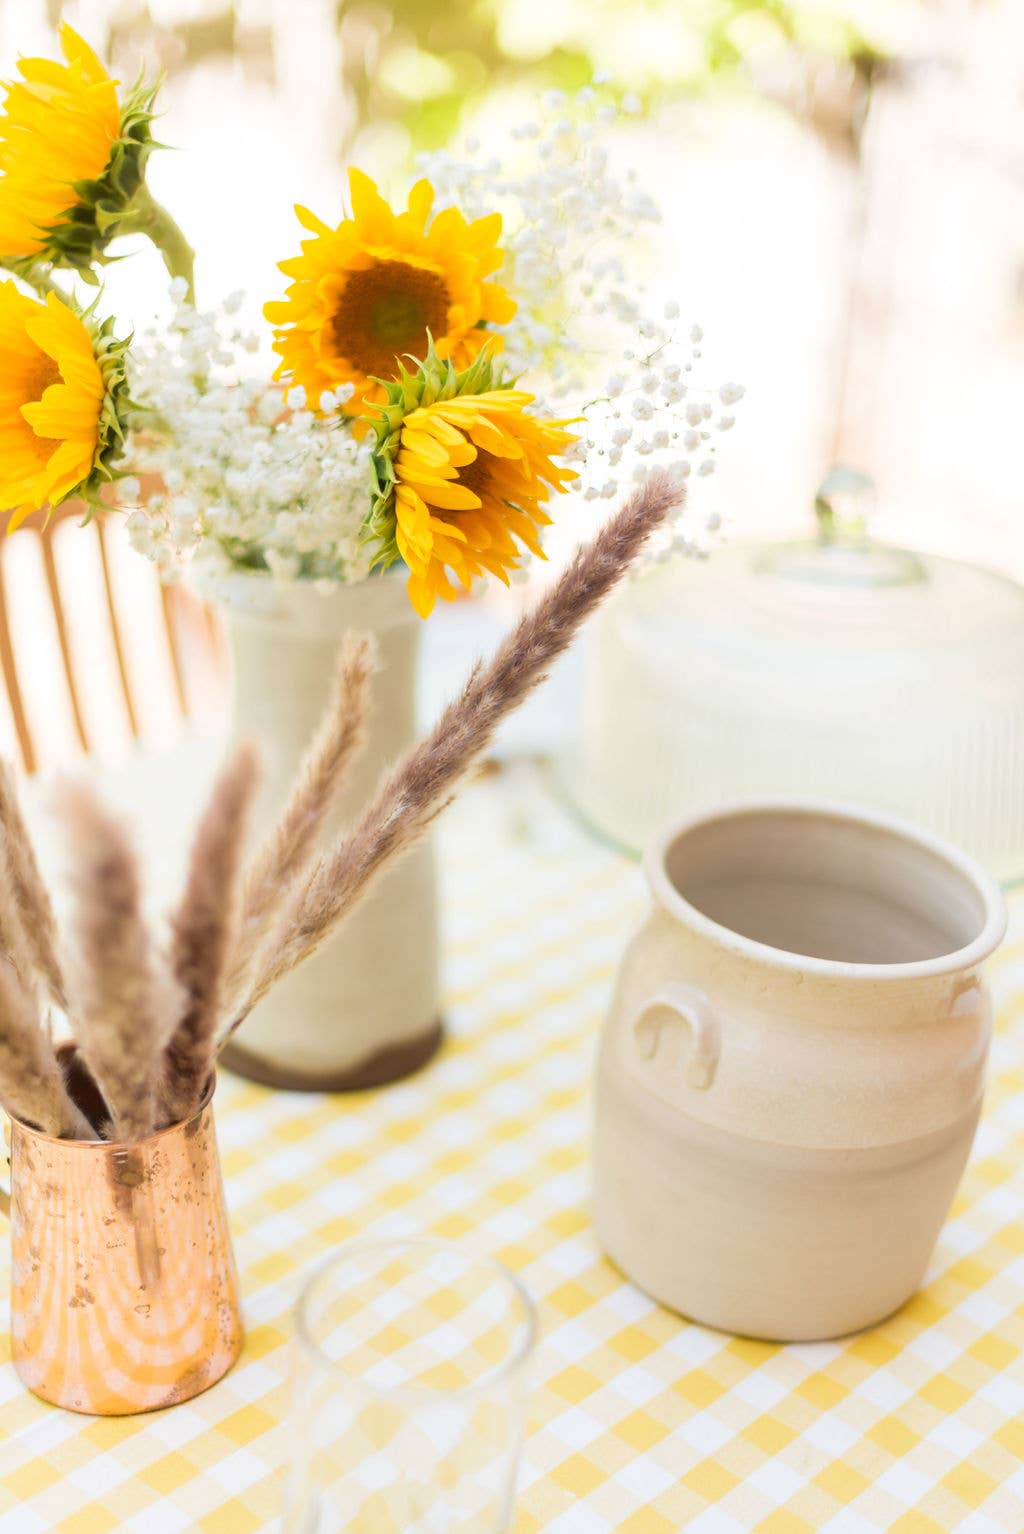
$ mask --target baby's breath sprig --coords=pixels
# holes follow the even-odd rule
[[[421,167],[435,185],[439,201],[462,207],[470,217],[483,208],[501,207],[506,262],[502,273],[518,303],[517,315],[503,328],[505,360],[545,401],[590,398],[582,412],[587,428],[570,456],[582,472],[578,487],[585,501],[613,500],[656,467],[671,469],[679,478],[709,476],[716,465],[716,438],[735,423],[730,408],[742,397],[743,387],[731,383],[709,386],[699,377],[701,327],[683,325],[678,302],[654,305],[636,275],[637,243],[660,222],[660,209],[632,169],[617,170],[610,143],[617,129],[642,110],[637,97],[616,95],[603,74],[570,98],[562,91],[546,92],[535,115],[511,129],[507,148],[497,154],[471,139],[460,156],[446,149],[421,157]],[[685,510],[656,551],[702,552],[717,523],[716,515],[691,494]]]
[[[287,392],[250,371],[259,340],[236,321],[243,295],[232,295],[217,312],[198,312],[186,301],[184,282],[175,285],[176,307],[170,325],[140,334],[131,352],[134,395],[148,407],[134,418],[134,459],[140,469],[158,473],[164,488],[145,497],[127,519],[134,546],[157,564],[165,578],[174,578],[194,556],[214,566],[267,570],[283,581],[301,578],[349,583],[367,576],[371,557],[360,536],[370,503],[371,469],[369,447],[355,438],[346,419],[333,413],[313,414],[300,387]],[[335,412],[346,396],[344,389],[318,401],[322,412]],[[138,484],[121,486],[127,503],[138,495]]]

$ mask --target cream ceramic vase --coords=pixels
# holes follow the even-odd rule
[[[1006,917],[999,886],[963,853],[899,821],[814,803],[741,806],[690,822],[657,841],[645,860],[655,908],[624,958],[598,1065],[594,1160],[594,1210],[598,1237],[611,1258],[652,1297],[706,1325],[772,1340],[811,1340],[838,1336],[876,1323],[904,1303],[918,1288],[970,1151],[981,1105],[992,1013],[979,968],[1002,940]]]
[[[347,1090],[372,1086],[404,1076],[430,1059],[440,1043],[437,900],[434,854],[429,840],[394,867],[320,951],[272,990],[247,1019],[221,1058],[230,1069],[267,1084],[297,1090]],[[255,823],[267,827],[287,796],[296,770],[327,703],[341,638],[349,628],[372,633],[378,648],[368,743],[332,816],[331,831],[352,823],[376,786],[382,772],[415,739],[416,672],[420,621],[410,606],[401,576],[378,576],[354,586],[323,591],[308,583],[278,584],[259,572],[202,573],[196,582],[203,595],[220,606],[226,618],[233,657],[233,736],[258,741],[265,773]]]

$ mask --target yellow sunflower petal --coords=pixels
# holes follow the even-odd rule
[[[113,145],[121,132],[121,111],[115,86],[94,52],[69,25],[60,28],[60,40],[66,63],[40,58],[24,59],[19,66],[21,80],[7,84],[0,125],[0,254],[7,257],[52,255],[49,243],[54,231],[71,222],[79,203],[78,185],[100,179],[107,167]]]
[[[501,339],[479,327],[507,321],[515,308],[499,284],[486,280],[501,266],[500,215],[491,215],[469,223],[456,208],[433,215],[434,189],[426,179],[412,187],[405,212],[394,213],[367,174],[353,167],[349,172],[351,215],[332,230],[306,208],[296,209],[300,222],[314,237],[301,242],[300,253],[280,264],[290,282],[285,298],[265,305],[264,314],[274,328],[274,349],[280,359],[275,377],[304,387],[310,401],[318,401],[325,390],[351,383],[354,393],[344,408],[349,415],[362,416],[385,396],[376,379],[396,376],[403,359],[425,357],[431,337],[440,356],[449,356],[458,367],[468,365],[489,340],[496,347]]]
[[[414,185],[410,192],[408,200],[408,216],[411,223],[422,233],[426,226],[432,208],[434,197],[434,190],[429,180],[423,178]]]
[[[517,311],[517,305],[504,288],[492,282],[486,282],[481,285],[481,317],[494,324],[507,324],[514,318]]]
[[[7,523],[7,531],[12,532],[22,525],[25,520],[36,509],[32,504],[28,503],[12,508]],[[428,616],[429,612],[421,615]]]
[[[470,224],[468,229],[469,243],[474,250],[480,252],[494,246],[500,237],[502,230],[502,215],[498,212],[478,218]]]
[[[330,235],[332,231],[329,227],[313,213],[302,205],[295,204],[294,210],[300,224],[305,228],[317,235]]]
[[[20,412],[37,436],[61,440],[78,439],[85,435],[95,436],[98,411],[95,398],[67,384],[55,384],[47,388],[40,400],[23,405]]]
[[[421,477],[415,482],[417,491],[425,503],[429,506],[452,511],[471,510],[481,505],[480,497],[471,490],[455,482],[438,479],[434,480]]]
[[[47,461],[45,476],[45,504],[55,505],[61,502],[87,478],[93,466],[93,451],[89,445],[76,442],[63,442]]]
[[[459,584],[467,590],[475,577],[487,573],[506,583],[527,552],[543,559],[539,530],[551,521],[542,503],[562,489],[574,473],[554,460],[575,438],[563,425],[528,412],[534,398],[525,391],[496,387],[459,395],[457,375],[435,357],[418,376],[435,379],[434,392],[442,385],[446,397],[415,406],[399,419],[400,449],[394,451],[395,422],[387,415],[377,445],[390,441],[389,461],[396,485],[394,493],[395,541],[411,572],[410,598],[419,613],[430,612],[437,598],[452,600]],[[405,380],[388,396],[397,415],[404,403]],[[494,377],[485,370],[464,376],[478,381]]]
[[[350,198],[354,221],[364,225],[377,239],[388,236],[393,229],[394,215],[372,179],[356,167],[350,167],[348,175]]]
[[[88,481],[103,452],[111,444],[110,427],[101,426],[101,415],[107,408],[107,388],[87,324],[53,293],[44,305],[17,292],[11,283],[0,284],[0,509],[13,511],[7,527],[17,526],[32,511],[57,504]]]
[[[405,426],[435,437],[443,444],[450,446],[466,442],[465,438],[458,428],[446,421],[439,411],[419,407],[405,417]]]
[[[62,21],[59,30],[59,38],[62,51],[69,64],[79,64],[90,81],[99,83],[108,81],[108,75],[102,63],[96,54],[81,36],[66,21]]]
[[[436,517],[431,517],[430,522],[431,530],[437,538],[439,536],[445,539],[450,539],[457,543],[469,543],[469,534],[459,523],[452,521],[446,521]]]
[[[411,573],[407,582],[407,592],[412,606],[419,616],[424,619],[430,616],[436,603],[436,594],[433,584],[423,574]]]
[[[430,465],[441,466],[448,464],[449,456],[443,445],[435,437],[406,427],[402,433],[402,453],[412,453]]]
[[[467,425],[468,435],[477,448],[484,450],[493,456],[515,459],[521,459],[524,455],[524,448],[511,431],[502,427],[498,421],[483,413],[478,413],[471,418]]]

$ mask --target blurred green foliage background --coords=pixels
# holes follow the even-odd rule
[[[744,90],[772,99],[834,133],[854,138],[865,85],[893,49],[897,26],[917,8],[911,0],[448,0],[332,0],[340,40],[344,88],[358,126],[397,124],[408,130],[413,148],[432,148],[446,141],[485,96],[529,82],[573,90],[585,84],[597,69],[613,69],[616,79],[642,96]],[[260,6],[230,0],[178,9],[158,0],[127,0],[109,26],[111,50],[149,35],[170,72],[221,55],[258,62],[263,48],[270,49],[270,26],[263,27]],[[54,20],[61,10],[61,0],[47,0]]]

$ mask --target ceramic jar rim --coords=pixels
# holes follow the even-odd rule
[[[674,824],[650,845],[643,860],[646,877],[657,904],[678,922],[735,954],[781,972],[878,981],[924,979],[971,970],[988,958],[1001,943],[1007,927],[1007,908],[998,882],[980,864],[953,844],[910,821],[834,801],[797,798],[744,801],[723,805]],[[667,872],[667,859],[673,847],[687,834],[732,818],[800,815],[820,821],[839,821],[885,833],[891,842],[909,844],[941,860],[974,890],[985,914],[981,930],[969,944],[930,959],[891,963],[870,963],[820,958],[791,952],[746,937],[707,916],[681,894]]]
[[[361,580],[347,584],[339,581],[331,586],[307,578],[281,583],[269,571],[228,568],[195,560],[189,570],[189,586],[203,600],[223,607],[234,624],[276,629],[291,636],[311,639],[330,638],[351,627],[368,626],[378,630],[421,622],[409,602],[401,568],[375,572]]]

